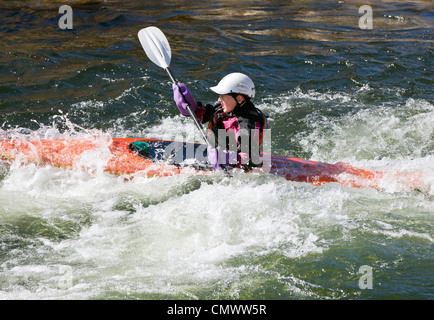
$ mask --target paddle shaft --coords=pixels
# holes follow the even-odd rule
[[[202,125],[197,118],[195,114],[191,109],[191,107],[186,98],[180,89],[177,81],[173,74],[170,70],[169,67],[167,67],[163,69],[165,69],[171,79],[173,83],[177,85],[182,96],[187,105],[187,109],[196,126],[198,129],[207,145],[213,147],[211,148],[215,148],[211,144],[202,126]],[[232,177],[226,166],[223,166],[223,169],[226,174],[230,177]]]
[[[165,69],[172,81],[178,88],[184,101],[187,105],[186,109],[193,120],[203,139],[210,148],[216,148],[210,142],[201,124],[192,109],[190,104],[181,90],[179,84],[169,68],[171,57],[171,53],[170,46],[164,33],[156,27],[151,26],[140,30],[138,33],[139,40],[149,59],[161,68]],[[223,170],[230,175],[225,165]]]
[[[179,90],[183,98],[187,105],[187,110],[189,113],[194,122],[202,137],[207,144],[208,146],[212,146],[206,134],[205,133],[201,123],[200,123],[195,114],[191,109],[191,107],[183,93]],[[178,83],[172,72],[170,71],[169,67],[165,68],[165,69],[174,84],[175,84],[179,87]]]

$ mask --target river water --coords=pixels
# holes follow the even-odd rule
[[[391,182],[382,190],[349,188],[334,183],[321,186],[292,182],[277,177],[249,175],[196,177],[190,175],[153,179],[138,178],[130,181],[98,170],[98,158],[88,159],[97,170],[64,169],[30,164],[0,164],[0,299],[434,299],[433,253],[434,182],[433,1],[253,1],[249,0],[151,1],[69,1],[73,14],[73,29],[61,29],[58,1],[0,1],[0,137],[21,136],[36,138],[96,137],[106,141],[113,137],[181,138],[201,141],[190,119],[179,115],[172,99],[170,80],[165,72],[148,60],[136,36],[140,29],[154,24],[166,34],[172,49],[171,69],[179,80],[187,84],[197,100],[212,104],[217,98],[207,89],[230,71],[249,73],[258,88],[254,103],[270,117],[272,153],[328,162],[344,161],[366,169],[425,172],[426,190],[404,190]],[[360,29],[359,20],[370,11],[358,13],[362,3],[372,8],[372,29]]]

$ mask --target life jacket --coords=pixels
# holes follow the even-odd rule
[[[220,103],[213,107],[210,105],[203,107],[199,104],[199,108],[196,110],[196,114],[202,122],[208,121],[208,134],[213,135],[217,144],[223,149],[234,151],[233,143],[236,142],[236,149],[238,161],[238,166],[243,166],[251,160],[252,143],[256,144],[258,151],[263,142],[264,130],[268,128],[267,118],[259,109],[255,107],[251,101],[246,101],[242,106],[238,105],[231,113],[224,113]],[[225,132],[226,141],[221,141],[224,139],[219,139],[219,133],[223,128]]]

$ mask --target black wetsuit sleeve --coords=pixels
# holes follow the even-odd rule
[[[198,106],[195,113],[201,123],[205,123],[209,122],[212,118],[214,114],[221,106],[220,104],[215,105],[215,106],[208,104],[204,105],[200,102],[197,102]]]

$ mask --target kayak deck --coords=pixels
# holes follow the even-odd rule
[[[0,157],[4,160],[18,160],[32,162],[39,164],[50,164],[54,166],[71,168],[80,166],[85,167],[93,167],[90,160],[88,164],[83,159],[94,151],[98,157],[98,152],[106,148],[96,141],[77,139],[41,139],[39,140],[0,140]],[[127,147],[131,143],[140,139],[115,139],[107,146],[111,154],[103,153],[99,155],[106,158],[103,170],[116,174],[132,174],[144,170],[147,176],[163,176],[176,174],[180,174],[180,169],[160,162],[157,166],[153,161],[140,157]]]
[[[0,159],[7,161],[20,161],[37,163],[42,165],[47,164],[55,166],[72,168],[77,167],[90,168],[95,167],[95,158],[103,170],[114,174],[123,175],[141,174],[150,177],[168,176],[192,172],[206,174],[211,168],[203,163],[190,166],[183,165],[189,154],[194,154],[201,152],[202,157],[206,157],[206,146],[202,144],[170,141],[154,139],[120,138],[113,138],[110,142],[101,143],[96,140],[74,139],[7,140],[0,140]],[[369,187],[378,188],[379,184],[385,173],[381,172],[356,168],[346,163],[341,163],[332,164],[270,154],[261,154],[266,159],[261,167],[251,170],[254,172],[279,176],[291,181],[306,182],[316,185],[321,185],[325,183],[336,182],[346,186],[357,187]],[[149,145],[149,156],[144,158],[129,148],[130,144],[141,140]],[[417,178],[405,173],[393,173],[394,177],[399,179],[406,184],[416,185],[420,182]],[[169,145],[172,151],[167,152]]]

